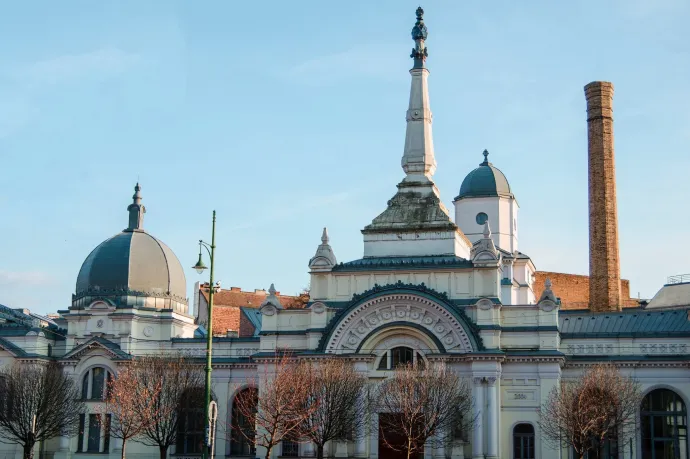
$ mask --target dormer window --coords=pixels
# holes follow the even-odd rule
[[[388,351],[383,354],[379,362],[377,369],[380,370],[387,370],[394,369],[400,365],[415,364],[423,368],[425,365],[425,361],[420,353],[409,347],[403,346],[399,346]]]

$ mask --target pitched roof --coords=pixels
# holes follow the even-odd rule
[[[559,321],[561,337],[565,339],[583,337],[639,337],[646,336],[667,337],[690,336],[690,322],[688,318],[688,309],[663,311],[649,311],[639,308],[618,312],[596,313],[577,311],[561,311],[559,315]]]
[[[247,318],[254,328],[253,336],[258,336],[261,331],[262,323],[262,317],[261,313],[258,309],[252,308],[246,308],[242,307],[244,308],[240,308],[245,317]]]
[[[99,336],[95,336],[76,347],[62,357],[62,359],[67,360],[75,358],[81,353],[86,351],[95,345],[104,349],[107,351],[117,359],[129,360],[131,356],[122,350],[119,345]]]

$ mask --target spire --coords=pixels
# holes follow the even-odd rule
[[[321,243],[317,248],[315,255],[309,260],[309,268],[313,271],[329,271],[336,265],[337,261],[333,251],[329,243],[329,238],[327,228],[324,227],[321,239]]]
[[[138,182],[137,182],[134,189],[133,202],[127,208],[129,215],[129,224],[126,231],[143,231],[143,224],[144,214],[146,211],[145,207],[141,203],[142,199],[141,192],[141,188]]]
[[[402,161],[402,167],[407,175],[403,181],[429,183],[436,169],[431,126],[432,122],[432,115],[429,102],[427,77],[429,72],[424,65],[428,54],[425,43],[428,33],[423,21],[424,12],[421,7],[416,10],[417,20],[412,30],[412,37],[415,43],[411,56],[414,60],[414,64],[410,72],[412,76],[409,104],[406,116],[407,126],[404,150]]]
[[[485,223],[483,233],[484,239],[490,239],[492,234],[491,231],[488,219]]]

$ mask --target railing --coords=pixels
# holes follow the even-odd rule
[[[670,276],[667,279],[667,284],[669,284],[690,283],[690,274],[682,274],[678,275]]]

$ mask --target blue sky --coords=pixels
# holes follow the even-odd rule
[[[174,250],[185,268],[196,262],[198,238],[210,238],[211,210],[218,210],[217,272],[225,287],[266,288],[272,281],[284,293],[296,292],[308,284],[307,265],[319,242],[322,226],[327,226],[339,262],[362,257],[361,229],[383,210],[403,175],[400,165],[404,136],[415,3],[407,0],[329,2],[105,1],[7,1],[0,16],[0,265],[0,304],[43,312],[68,308],[81,262],[98,243],[125,228],[134,183],[140,179],[147,213],[144,227]],[[428,1],[422,4],[429,33],[429,80],[438,170],[434,178],[449,209],[464,176],[481,162],[484,147],[491,152],[490,160],[506,174],[521,206],[520,249],[532,257],[538,269],[587,274],[588,268],[587,170],[584,84],[605,79],[615,83],[614,105],[622,277],[630,279],[633,296],[651,297],[670,275],[688,271],[690,137],[690,3],[683,0],[621,0],[568,2]],[[187,269],[188,295],[199,276]]]

